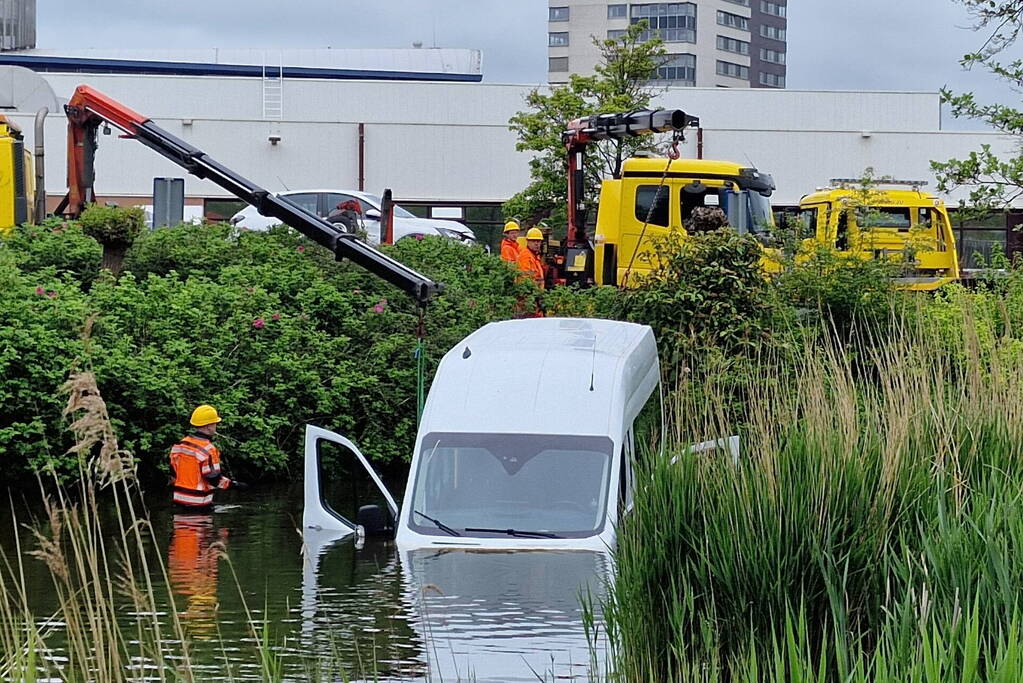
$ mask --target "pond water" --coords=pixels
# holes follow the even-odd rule
[[[268,623],[272,648],[281,655],[289,680],[305,680],[311,670],[333,666],[326,678],[340,680],[339,664],[349,676],[374,680],[522,680],[585,679],[602,667],[592,662],[582,616],[581,596],[586,592],[599,599],[611,565],[606,554],[587,552],[484,552],[455,550],[399,552],[391,541],[370,540],[358,547],[354,540],[301,529],[302,499],[299,486],[226,494],[211,515],[178,515],[161,490],[147,502],[157,541],[149,551],[166,565],[168,581],[159,580],[155,591],[169,621],[171,600],[192,644],[197,680],[216,677],[228,659],[235,680],[262,680],[246,611],[257,624]],[[34,612],[43,620],[56,609],[50,578],[41,560],[26,558],[26,582]],[[8,512],[0,527],[0,545],[10,558],[17,533],[24,554],[35,545],[30,532],[22,526],[24,511],[16,524]],[[135,617],[125,612],[126,625]]]

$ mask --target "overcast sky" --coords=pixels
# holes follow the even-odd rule
[[[282,4],[279,0],[176,0],[172,3],[141,0],[38,0],[38,45],[42,48],[81,47],[117,48],[286,47],[409,47],[416,40],[427,46],[477,48],[483,51],[484,77],[488,82],[541,83],[546,77],[547,2],[540,0],[302,0]],[[936,90],[945,85],[1005,102],[1018,102],[1020,97],[981,72],[963,73],[957,59],[983,42],[982,36],[967,29],[971,21],[961,5],[945,0],[789,0],[788,84],[789,89],[837,89]]]

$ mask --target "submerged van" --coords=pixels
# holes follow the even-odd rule
[[[536,549],[606,550],[614,546],[617,521],[632,505],[636,421],[658,386],[660,373],[654,333],[648,326],[607,320],[543,318],[488,323],[456,345],[443,357],[428,396],[417,436],[408,483],[400,507],[352,441],[319,427],[307,427],[305,451],[305,492],[303,526],[310,530],[330,530],[339,534],[394,533],[400,551],[421,548]],[[387,501],[386,506],[364,506],[353,521],[332,510],[322,495],[320,472],[321,445],[329,440],[353,451]]]

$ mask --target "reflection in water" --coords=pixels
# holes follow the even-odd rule
[[[438,678],[467,677],[477,680],[523,680],[576,678],[583,680],[599,674],[597,662],[591,664],[580,604],[581,595],[588,591],[595,600],[601,596],[610,563],[606,554],[584,551],[521,551],[509,552],[437,549],[418,549],[401,555],[409,605],[416,616],[414,624],[424,638],[429,669]]]
[[[459,550],[423,550],[399,554],[393,542],[369,541],[360,549],[349,539],[300,530],[301,490],[266,489],[247,494],[241,506],[218,505],[212,516],[179,515],[167,505],[154,504],[150,510],[157,541],[150,549],[153,568],[159,557],[168,561],[168,585],[153,574],[155,600],[165,633],[172,633],[169,594],[191,641],[190,654],[195,680],[217,680],[226,659],[232,662],[230,681],[263,681],[248,612],[260,631],[265,618],[270,629],[269,646],[280,656],[287,681],[308,680],[311,667],[323,667],[322,680],[366,679],[371,680],[538,680],[532,673],[586,678],[588,651],[580,615],[579,594],[586,585],[599,593],[609,568],[606,555],[582,552],[475,552]],[[60,607],[44,562],[24,556],[26,591],[41,625]],[[0,548],[12,556],[19,548],[26,554],[38,547],[30,531],[0,510]],[[51,625],[53,656],[68,656],[57,626]],[[115,548],[119,539],[116,522],[104,526],[104,544]],[[127,633],[135,629],[138,615],[127,609],[119,613]],[[218,557],[229,536],[228,559]]]
[[[229,532],[226,528],[214,530],[212,514],[177,512],[173,515],[173,530],[168,552],[168,569],[169,581],[174,594],[183,601],[183,606],[179,601],[179,617],[184,628],[191,637],[198,640],[210,640],[216,637],[218,601],[217,592],[218,566],[221,553],[225,548]]]
[[[588,590],[595,600],[601,596],[610,566],[607,554],[582,551],[534,551],[504,552],[446,549],[420,549],[400,554],[401,597],[397,604],[380,595],[384,602],[359,606],[363,615],[352,625],[351,642],[365,649],[367,634],[383,634],[387,644],[377,650],[376,673],[383,676],[420,677],[432,680],[492,680],[587,679],[603,670],[600,664],[591,662],[579,598]],[[323,584],[351,583],[359,585],[358,595],[367,599],[367,583],[385,585],[396,579],[398,556],[391,544],[371,543],[357,551],[350,537],[341,540],[331,534],[308,529],[303,534],[306,551],[301,615],[304,646],[321,649],[347,625],[329,618],[338,615],[338,595]],[[359,557],[352,567],[376,563],[379,569],[363,579],[338,575],[344,556]],[[415,637],[394,638],[410,627]]]

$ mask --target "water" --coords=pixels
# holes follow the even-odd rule
[[[447,550],[400,553],[390,541],[370,541],[358,548],[354,540],[301,529],[301,490],[294,486],[225,495],[212,515],[177,515],[160,490],[148,504],[157,542],[150,552],[165,563],[169,580],[157,582],[156,593],[167,623],[172,602],[190,639],[199,680],[205,670],[211,679],[229,659],[235,680],[262,680],[249,621],[269,624],[270,644],[282,658],[290,680],[302,680],[325,662],[340,663],[348,674],[376,680],[491,680],[586,679],[593,671],[579,602],[584,590],[599,598],[610,567],[606,554],[586,552],[502,552]],[[33,610],[43,620],[57,608],[44,564],[33,557],[24,560]],[[29,532],[5,519],[0,530],[0,545],[10,554],[17,532],[24,553],[35,545]],[[340,679],[340,672],[327,672],[328,677]],[[125,625],[136,617],[125,612]]]

